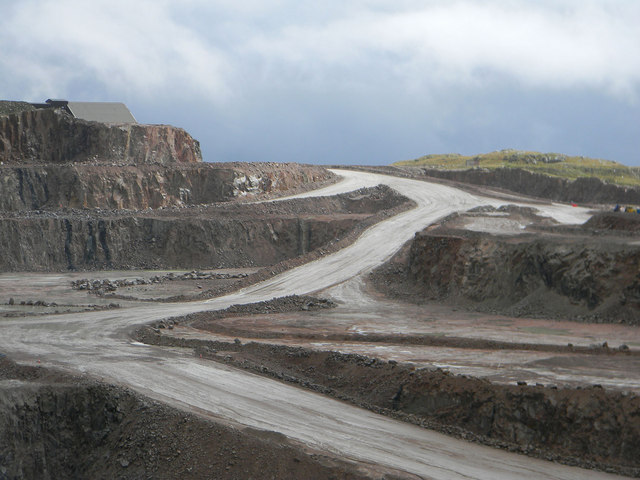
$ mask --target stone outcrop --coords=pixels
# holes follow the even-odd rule
[[[516,316],[527,316],[597,322],[638,324],[640,307],[640,251],[632,240],[640,220],[636,214],[604,213],[596,215],[584,225],[558,227],[517,207],[508,207],[495,211],[489,207],[464,214],[455,214],[417,234],[393,260],[376,271],[372,278],[378,287],[390,295],[416,302],[436,301],[480,311]],[[468,222],[488,227],[487,231],[471,231],[464,228]],[[509,221],[521,226],[513,231],[499,232],[498,225],[509,225]]]
[[[248,218],[229,219],[181,218],[168,219],[144,217],[133,217],[95,219],[65,218],[17,219],[0,219],[0,271],[47,271],[84,269],[173,268],[211,268],[265,266],[305,253],[342,236],[359,221],[360,217],[354,216],[340,219],[332,217],[302,220],[285,215],[268,219]]]
[[[640,263],[640,251],[621,242],[598,242],[587,238],[571,239],[524,236],[515,237],[475,233],[437,233],[425,232],[414,239],[409,252],[408,277],[424,298],[481,306],[485,309],[520,315],[531,314],[535,315],[566,316],[572,319],[588,319],[599,321],[637,323],[640,306],[640,275],[637,267]]]
[[[378,187],[332,197],[255,204],[231,203],[147,211],[64,210],[49,212],[18,212],[0,217],[0,271],[44,271],[116,268],[208,268],[266,266],[307,253],[343,237],[360,222],[382,210],[403,204],[404,198],[388,188]]]
[[[518,168],[501,168],[493,170],[488,170],[479,168],[464,170],[443,170],[424,168],[420,169],[412,168],[410,170],[420,170],[425,176],[484,186],[502,188],[526,195],[566,202],[576,202],[592,204],[636,204],[640,203],[640,189],[603,183],[599,178],[579,178],[575,180],[571,180],[533,173]]]
[[[156,165],[90,165],[82,164],[11,166],[0,167],[0,210],[11,211],[70,208],[141,209],[221,202],[244,196],[268,193],[274,194],[329,180],[332,175],[321,167],[270,163],[252,164],[228,163],[222,164],[196,163],[190,164]]]
[[[0,161],[6,164],[25,164],[104,163],[149,164],[196,163],[202,161],[199,143],[182,129],[167,125],[115,124],[107,124],[77,119],[61,110],[51,109],[29,110],[7,115],[0,115]]]

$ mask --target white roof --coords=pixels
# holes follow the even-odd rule
[[[104,123],[138,123],[127,107],[123,103],[111,102],[73,102],[69,101],[67,106],[70,111],[76,118]]]

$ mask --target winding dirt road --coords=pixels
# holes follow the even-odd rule
[[[285,295],[310,293],[336,285],[367,272],[387,259],[417,231],[448,214],[481,205],[502,205],[505,201],[475,196],[447,186],[368,173],[340,171],[346,181],[303,196],[327,195],[382,183],[390,186],[416,202],[418,207],[372,226],[353,245],[338,252],[227,296],[203,302],[176,304],[148,304],[109,311],[2,320],[0,324],[0,350],[21,363],[34,364],[38,359],[44,365],[80,372],[124,385],[163,402],[236,424],[280,432],[311,447],[350,459],[395,469],[425,478],[442,479],[570,479],[621,478],[612,475],[559,465],[466,442],[400,422],[300,389],[212,362],[200,360],[179,349],[157,348],[132,342],[128,334],[135,325],[175,315],[224,308],[232,304],[254,302]],[[558,205],[534,206],[563,222],[584,222],[589,216],[585,210]]]

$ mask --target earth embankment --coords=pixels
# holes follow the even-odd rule
[[[136,332],[136,339],[150,344],[195,348],[195,355],[230,364],[344,400],[377,412],[470,440],[564,463],[634,475],[640,474],[640,467],[635,446],[640,440],[640,398],[635,395],[606,390],[598,386],[586,388],[560,388],[538,385],[503,385],[438,369],[417,369],[409,363],[379,360],[375,357],[270,344],[215,341],[179,338],[162,334],[161,330],[145,327]],[[181,323],[194,322],[201,328],[219,319],[221,312],[203,312],[189,317],[170,320]],[[286,311],[292,302],[273,300],[273,310]],[[312,302],[305,298],[303,305],[325,308],[318,299]],[[610,352],[619,355],[628,354],[623,352]],[[262,311],[265,305],[257,305]]]

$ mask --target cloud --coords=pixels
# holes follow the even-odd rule
[[[320,25],[294,25],[250,39],[245,46],[248,52],[258,53],[269,70],[276,75],[294,71],[305,81],[317,75],[329,77],[337,71],[364,82],[389,77],[409,84],[483,86],[490,80],[504,77],[528,87],[559,89],[577,87],[603,89],[616,96],[633,96],[637,90],[640,80],[640,30],[636,27],[640,17],[640,5],[636,2],[594,2],[449,1],[407,5],[395,11],[377,10],[363,2],[361,8]]]
[[[140,96],[190,95],[214,103],[255,87],[302,83],[308,88],[359,88],[394,84],[418,92],[441,86],[483,87],[505,78],[527,87],[557,89],[578,87],[604,90],[619,97],[634,97],[640,83],[640,4],[629,0],[565,0],[528,2],[509,0],[398,1],[393,3],[377,0],[330,1],[321,4],[283,0],[244,1],[108,0],[23,0],[9,9],[0,21],[0,43],[3,48],[0,69],[11,72],[14,85],[28,85],[30,94],[45,95],[52,91],[64,92],[80,82],[92,81],[114,95],[125,93]]]
[[[640,2],[633,0],[330,0],[319,2],[274,0],[23,0],[3,5],[0,15],[0,98],[40,100],[50,97],[127,102],[141,121],[173,123],[186,128],[202,141],[203,151],[212,152],[211,159],[255,159],[317,161],[342,158],[360,162],[392,160],[430,151],[483,151],[487,146],[541,148],[624,159],[637,163],[638,142],[636,132],[640,87]]]
[[[10,71],[14,84],[29,84],[29,96],[39,98],[58,92],[68,92],[73,84],[90,82],[115,95],[129,94],[140,96],[174,95],[178,92],[190,91],[214,101],[229,95],[224,77],[227,68],[225,56],[184,25],[177,24],[171,16],[168,2],[143,0],[132,2],[121,0],[99,0],[88,2],[77,0],[27,0],[14,7],[12,14],[0,21],[0,42],[4,51],[0,64],[3,71]]]

